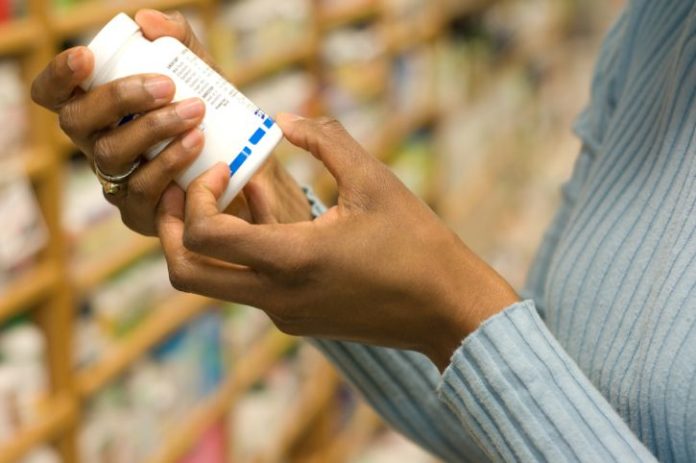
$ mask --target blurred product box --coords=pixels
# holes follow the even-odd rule
[[[19,18],[25,15],[27,7],[27,0],[0,0],[0,23],[7,22],[13,19]]]
[[[48,376],[45,363],[46,343],[44,335],[39,328],[28,322],[20,320],[0,330],[0,443],[10,440],[24,427],[32,423],[36,420],[42,404],[48,398]]]
[[[23,82],[21,68],[19,61],[0,58],[0,123],[3,128],[0,132],[0,161],[16,156],[26,143],[27,129],[27,103],[26,88]]]
[[[223,2],[220,8],[217,23],[211,32],[210,45],[217,62],[223,69],[235,69],[249,62],[253,62],[306,40],[310,31],[312,9],[310,0],[285,0],[281,2],[274,0],[239,0]]]
[[[436,459],[415,444],[393,431],[385,431],[380,434],[368,444],[364,450],[357,456],[350,459],[348,463],[401,463],[405,462],[412,463],[437,463]]]
[[[400,180],[416,195],[427,201],[429,195],[431,191],[431,185],[436,168],[437,154],[433,145],[434,141],[431,133],[421,132],[410,137],[399,147],[393,157],[391,158],[390,167]]]
[[[138,261],[125,269],[90,292],[83,303],[82,315],[76,319],[75,326],[76,337],[74,362],[76,366],[83,367],[97,361],[103,353],[113,344],[129,334],[155,309],[176,293],[170,283],[165,258],[159,254]]]
[[[79,443],[82,460],[97,463],[121,463],[142,461],[158,449],[174,426],[181,423],[192,411],[194,407],[216,390],[225,374],[222,340],[220,328],[222,321],[218,312],[212,311],[199,317],[188,326],[172,336],[133,366],[124,376],[100,392],[91,402],[81,429]]]
[[[290,405],[297,400],[303,383],[309,376],[313,352],[310,346],[304,345],[287,354],[284,360],[280,361],[234,405],[229,418],[231,461],[251,461],[256,456],[261,455],[282,431],[284,426],[293,425],[283,419]]]
[[[42,446],[35,449],[29,452],[19,463],[61,463],[62,459],[56,450],[50,447],[46,446]]]
[[[39,205],[28,179],[24,176],[22,165],[18,162],[5,161],[0,163],[0,216],[13,218],[5,221],[0,229],[0,295],[3,287],[24,270],[31,267],[38,252],[42,250],[48,241],[48,234]]]

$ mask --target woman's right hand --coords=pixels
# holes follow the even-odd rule
[[[92,71],[95,60],[87,47],[76,47],[58,54],[36,78],[32,85],[32,99],[40,105],[58,114],[61,128],[87,157],[91,165],[96,164],[105,175],[117,176],[128,171],[149,148],[168,138],[175,139],[158,157],[140,166],[129,179],[127,187],[114,194],[105,194],[106,199],[119,208],[124,222],[131,229],[145,235],[156,235],[154,212],[164,191],[179,173],[189,165],[201,151],[204,141],[202,132],[197,128],[204,116],[205,106],[200,99],[191,99],[172,104],[175,88],[173,81],[166,76],[147,74],[123,78],[84,92],[78,86]],[[144,10],[135,15],[145,34],[156,28],[160,35],[173,35],[199,55],[206,55],[202,47],[181,15],[166,16],[153,10]],[[118,126],[120,119],[133,114],[143,114],[129,123]]]

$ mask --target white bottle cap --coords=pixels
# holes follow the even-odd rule
[[[100,72],[111,58],[120,50],[123,45],[133,34],[137,33],[140,29],[139,25],[124,13],[119,13],[108,23],[103,27],[89,44],[88,47],[94,55],[94,65],[93,72],[80,85],[83,90],[89,90],[94,82],[96,74]]]

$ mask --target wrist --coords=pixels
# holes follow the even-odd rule
[[[463,340],[475,331],[487,320],[520,300],[513,288],[493,269],[462,244],[464,248],[460,263],[457,267],[458,271],[448,272],[449,285],[443,292],[442,304],[438,312],[442,318],[440,324],[442,328],[440,336],[429,335],[431,342],[425,353],[441,372],[449,365],[451,357],[460,346]]]

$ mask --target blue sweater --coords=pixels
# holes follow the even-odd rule
[[[593,80],[591,101],[577,121],[576,131],[584,143],[572,176],[563,189],[563,203],[545,237],[522,294],[526,299],[492,318],[464,340],[442,376],[427,359],[416,353],[343,342],[317,341],[318,345],[390,424],[445,461],[551,461],[630,462],[639,461],[696,462],[696,194],[696,105],[696,2],[689,0],[634,0],[605,39]]]

